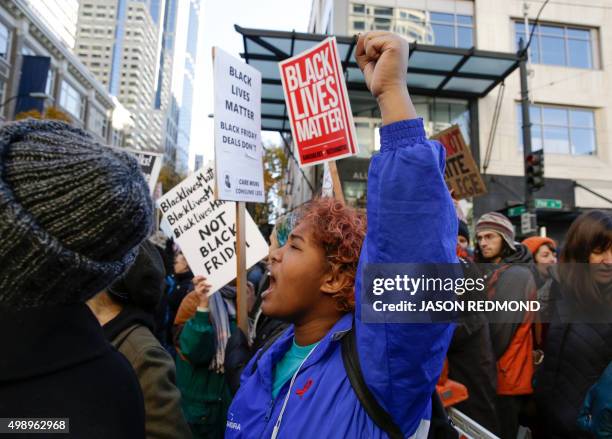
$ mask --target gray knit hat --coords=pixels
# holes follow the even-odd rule
[[[151,230],[153,208],[148,189],[136,159],[95,142],[88,133],[58,121],[30,120],[5,124],[0,130],[0,306],[10,306],[16,308],[82,302],[105,288],[126,270],[135,258],[138,246]]]
[[[490,212],[481,216],[478,221],[475,228],[476,234],[485,231],[492,231],[499,234],[509,246],[512,250],[516,250],[515,241],[515,234],[514,227],[509,219],[505,216],[497,212]]]

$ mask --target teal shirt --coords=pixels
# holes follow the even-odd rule
[[[272,395],[275,399],[286,382],[290,381],[293,375],[298,369],[304,360],[308,355],[316,346],[319,342],[306,346],[300,346],[296,344],[294,338],[291,348],[286,353],[280,361],[276,364],[274,372],[274,377]]]

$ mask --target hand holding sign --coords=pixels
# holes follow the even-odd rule
[[[403,120],[417,118],[416,113],[409,97],[406,82],[407,68],[409,49],[407,41],[398,35],[387,32],[369,32],[359,36],[356,47],[355,56],[357,62],[364,75],[365,81],[370,91],[378,100],[384,125]]]
[[[209,296],[211,293],[211,285],[207,283],[206,277],[202,276],[195,276],[193,280],[195,294],[196,294],[199,300],[199,307],[205,308],[208,306]]]

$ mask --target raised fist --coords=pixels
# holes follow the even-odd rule
[[[378,98],[385,93],[405,92],[407,87],[406,83],[409,49],[408,41],[398,35],[388,32],[368,32],[359,36],[356,47],[355,56],[357,62],[364,75],[366,84],[373,96]]]

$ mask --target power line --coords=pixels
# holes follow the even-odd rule
[[[601,69],[593,69],[584,71],[580,73],[556,80],[546,83],[530,89],[531,92],[544,88],[555,85],[562,82],[580,77],[584,75],[602,71],[607,67],[612,66],[612,63],[609,63],[602,66]]]
[[[486,174],[490,162],[493,144],[501,111],[501,106],[503,99],[505,88],[505,80],[501,85],[498,94],[493,116],[491,129],[489,134],[489,138],[486,151],[485,158],[483,166],[483,174]]]
[[[534,22],[533,22],[531,31],[526,46],[525,46],[520,54],[521,56],[528,51],[529,48],[533,37],[534,33],[536,27],[539,22],[539,19],[543,10],[550,0],[545,0],[540,9],[538,13]]]

